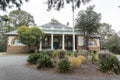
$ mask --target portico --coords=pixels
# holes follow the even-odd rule
[[[46,49],[52,49],[52,50],[56,49],[60,49],[65,50],[65,49],[70,50],[72,50],[73,41],[72,37],[73,39],[73,32],[72,34],[73,29],[72,28],[67,26],[68,25],[64,25],[60,23],[56,20],[52,19],[54,20],[51,20],[51,22],[47,24],[43,25],[39,27],[44,33],[45,35],[45,39],[40,43],[40,47],[39,50]],[[78,34],[80,33],[75,32]]]

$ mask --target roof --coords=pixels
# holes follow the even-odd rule
[[[5,34],[10,35],[18,35],[16,29],[15,31],[8,32]]]
[[[49,30],[53,29],[51,30],[57,30],[55,29],[59,30],[63,29],[63,28],[67,30],[70,29],[68,30],[72,30],[72,27],[70,27],[67,25],[62,24],[55,19],[52,19],[51,22],[48,23],[38,27],[44,30],[49,29]]]

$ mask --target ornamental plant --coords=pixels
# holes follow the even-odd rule
[[[68,59],[72,68],[79,68],[82,63],[82,60],[81,59],[74,56],[69,56]]]
[[[110,55],[108,56],[106,56],[106,57],[99,60],[99,68],[102,72],[109,73],[120,74],[120,63],[116,56]]]
[[[51,60],[50,56],[49,56],[46,54],[41,54],[41,55],[37,62],[37,68],[39,69],[44,68],[48,68],[53,67],[53,64]]]
[[[27,60],[28,63],[32,64],[36,64],[38,59],[40,58],[40,54],[35,53],[30,55],[29,56]]]
[[[70,62],[66,59],[62,59],[61,62],[60,60],[57,66],[57,71],[63,73],[70,72],[71,68]]]

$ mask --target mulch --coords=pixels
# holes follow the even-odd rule
[[[93,64],[89,61],[88,61],[84,63],[79,67],[81,68],[76,69],[72,69],[74,70],[68,73],[60,73],[56,72],[55,68],[50,68],[40,69],[40,71],[48,72],[52,74],[60,74],[64,75],[77,76],[94,76],[98,77],[105,76],[110,76],[110,74],[104,73],[103,73],[99,70],[98,69],[97,65],[95,64]],[[28,64],[27,64],[30,68],[37,69],[37,66],[36,65]]]

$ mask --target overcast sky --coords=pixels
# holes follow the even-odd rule
[[[31,0],[27,3],[24,3],[24,5],[22,5],[21,9],[26,11],[32,15],[34,16],[35,22],[38,26],[42,25],[46,23],[50,22],[51,19],[54,18],[58,20],[60,22],[64,24],[66,24],[68,21],[70,25],[72,28],[72,16],[71,5],[66,5],[64,9],[62,9],[59,11],[52,10],[48,12],[47,9],[47,4],[44,4],[44,1],[46,0]],[[93,5],[97,6],[95,7],[95,11],[102,14],[102,18],[101,22],[105,22],[111,24],[113,29],[117,32],[120,31],[120,8],[117,7],[120,5],[120,0],[92,0],[90,3],[84,6],[85,5],[81,5],[81,7],[79,9],[75,10],[75,17],[79,11],[85,9],[86,9],[87,6],[95,4]]]

